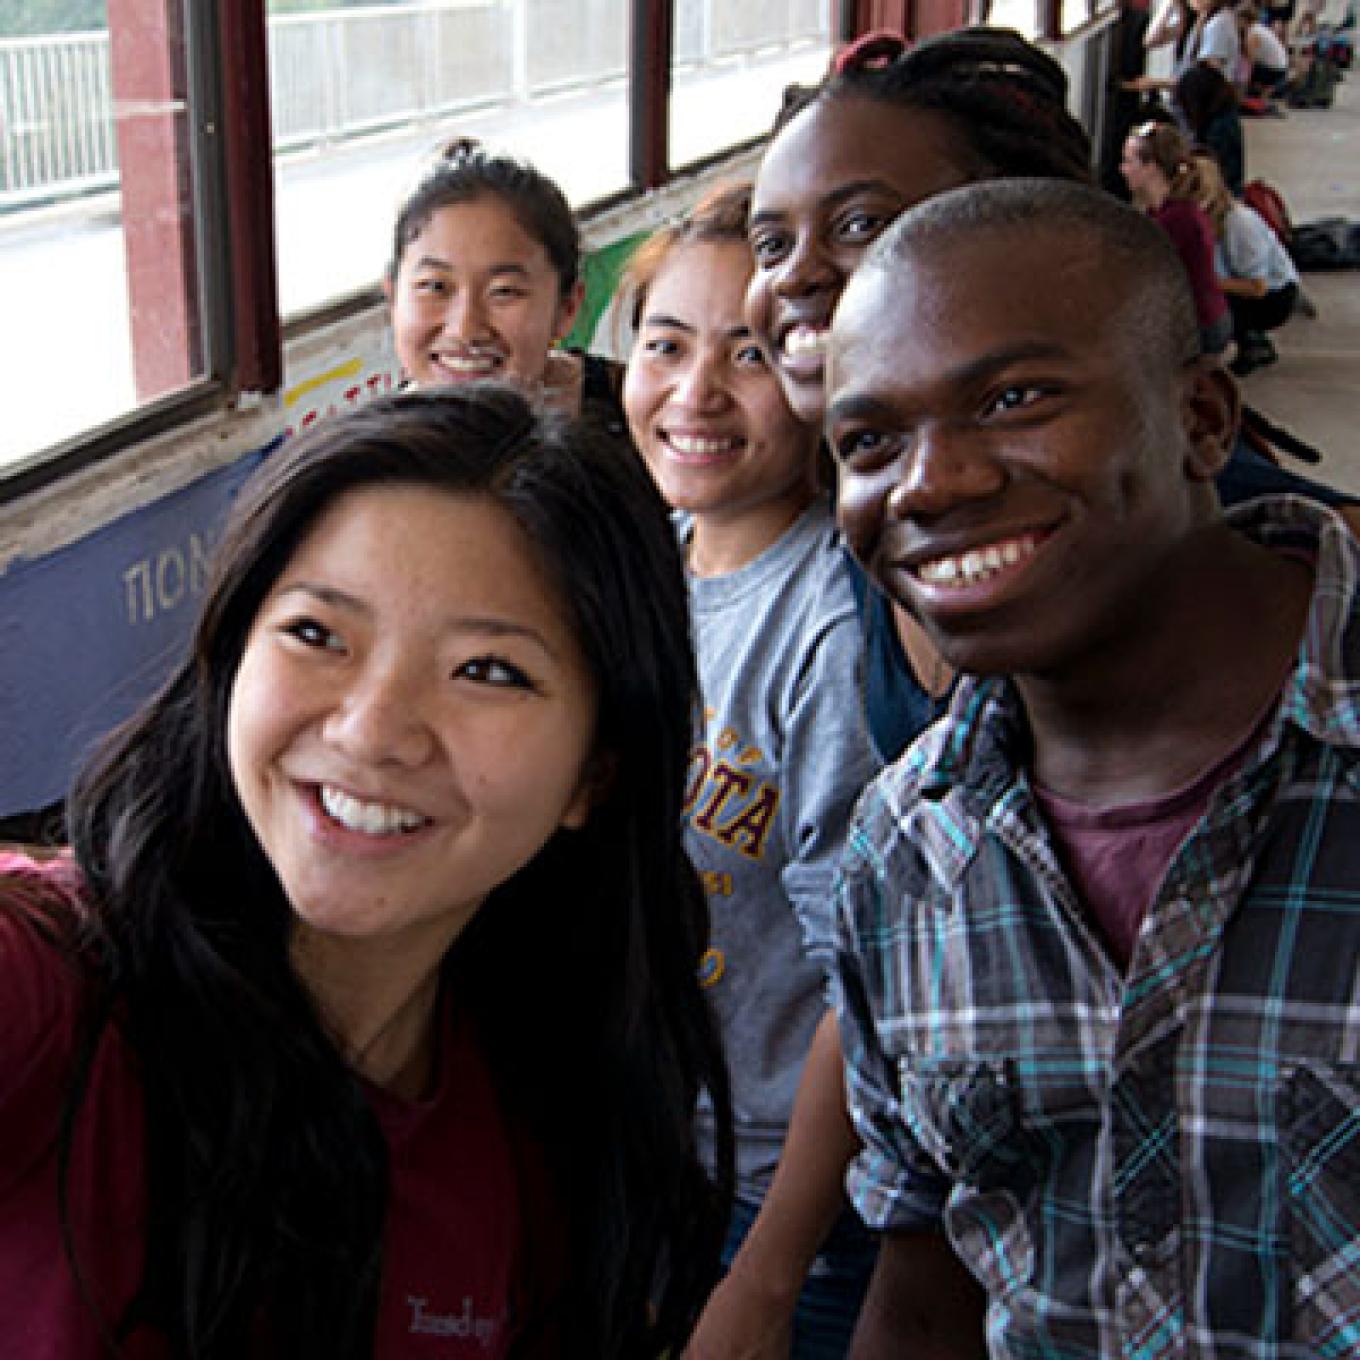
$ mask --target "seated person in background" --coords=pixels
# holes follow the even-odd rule
[[[541,419],[513,389],[399,394],[323,423],[273,456],[242,491],[216,556],[193,646],[158,696],[111,738],[81,778],[68,806],[73,858],[0,858],[0,1301],[6,1360],[96,1360],[114,1353],[136,1360],[296,1357],[630,1357],[679,1350],[711,1285],[730,1204],[730,1118],[721,1048],[697,979],[708,916],[679,832],[695,690],[683,581],[667,513],[641,467],[597,429]],[[702,1089],[716,1110],[716,1186],[694,1149],[693,1111]]]
[[[869,789],[852,827],[841,887],[838,1004],[854,1118],[866,1147],[849,1180],[865,1221],[887,1232],[853,1352],[856,1358],[952,1353],[937,1333],[958,1321],[914,1270],[921,1246],[942,1230],[987,1294],[989,1344],[1004,1355],[1357,1354],[1360,1350],[1360,1200],[1356,1194],[1360,921],[1353,908],[1360,856],[1360,546],[1331,512],[1297,498],[1264,499],[1223,518],[1212,482],[1232,443],[1238,401],[1232,377],[1200,354],[1192,297],[1164,234],[1112,198],[1069,183],[992,181],[934,199],[898,220],[848,285],[833,326],[828,365],[828,438],[840,467],[839,519],[866,570],[918,616],[961,679],[947,715]]]
[[[1199,187],[1198,200],[1213,225],[1215,237],[1215,266],[1219,284],[1230,306],[1237,353],[1229,366],[1236,375],[1243,376],[1260,367],[1275,362],[1278,356],[1266,332],[1284,324],[1292,316],[1299,293],[1299,274],[1279,239],[1259,214],[1230,195],[1212,155],[1197,152],[1193,155]]]
[[[788,1136],[798,1085],[826,1009],[825,978],[830,959],[832,880],[854,802],[877,769],[861,704],[863,646],[846,557],[818,474],[820,429],[795,417],[742,313],[753,260],[746,240],[750,190],[740,185],[713,194],[680,223],[661,229],[633,256],[620,290],[635,332],[623,393],[633,438],[665,499],[680,512],[702,702],[686,810],[685,843],[708,888],[713,940],[702,974],[728,1053],[736,1128],[737,1202],[724,1253],[728,1275],[713,1295],[687,1352],[698,1360],[732,1360],[759,1344],[800,1360],[837,1360],[845,1354],[874,1261],[875,1243],[845,1202],[842,1179],[846,1154],[832,1151],[851,1140],[840,1080],[798,1140]],[[775,1179],[788,1191],[783,1215],[757,1215]],[[713,1147],[712,1112],[701,1113],[701,1146]],[[834,1030],[817,1036],[838,1064]]]
[[[490,152],[471,138],[451,141],[400,206],[394,228],[392,254],[384,278],[397,357],[409,384],[421,387],[489,379],[510,381],[572,415],[588,404],[597,416],[622,432],[623,420],[618,394],[621,370],[609,360],[558,346],[570,331],[584,296],[579,232],[567,198],[553,181],[526,162]]]
[[[1215,241],[1212,223],[1199,203],[1200,191],[1197,166],[1184,135],[1168,123],[1148,122],[1134,129],[1126,140],[1120,169],[1130,190],[1134,207],[1148,214],[1170,237],[1187,275],[1199,323],[1200,351],[1207,355],[1220,355],[1232,339],[1232,317],[1215,270]]]
[[[1245,91],[1247,95],[1272,99],[1282,95],[1289,78],[1290,59],[1288,49],[1281,36],[1254,5],[1244,3],[1237,12],[1246,72]]]

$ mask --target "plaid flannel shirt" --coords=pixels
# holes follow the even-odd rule
[[[943,1226],[989,1293],[988,1333],[994,1355],[1023,1357],[1346,1356],[1360,1355],[1360,621],[1356,597],[1360,547],[1330,513],[1289,498],[1246,506],[1233,521],[1262,542],[1314,555],[1317,575],[1305,638],[1275,715],[1177,852],[1148,911],[1127,973],[1115,967],[1079,908],[1047,836],[1021,763],[1025,728],[1014,690],[1000,678],[963,683],[946,717],[869,788],[851,831],[839,892],[838,954],[833,982],[846,1050],[851,1107],[866,1148],[848,1177],[852,1198],[870,1226],[891,1231]]]

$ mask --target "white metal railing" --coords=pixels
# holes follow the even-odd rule
[[[53,192],[78,193],[116,180],[117,156],[112,111],[108,34],[100,32],[17,39],[0,37],[0,207]]]
[[[628,0],[412,0],[402,4],[276,16],[268,21],[269,78],[275,150],[326,143],[434,118],[477,105],[521,103],[549,91],[622,79],[627,63]],[[0,211],[116,186],[118,169],[108,34],[101,32],[0,40]],[[680,0],[676,7],[675,65],[700,68],[756,51],[827,37],[825,0]]]

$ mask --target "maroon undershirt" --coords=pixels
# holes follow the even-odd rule
[[[1224,758],[1183,788],[1148,800],[1097,808],[1071,800],[1035,785],[1035,793],[1072,886],[1121,968],[1128,966],[1145,915],[1179,847],[1203,815],[1215,790],[1239,769],[1276,705],[1273,700],[1265,715]]]

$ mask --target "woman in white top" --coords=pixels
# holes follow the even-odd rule
[[[1213,224],[1216,243],[1215,259],[1218,282],[1230,306],[1238,354],[1230,367],[1241,376],[1278,358],[1266,332],[1282,325],[1292,314],[1299,294],[1299,274],[1279,238],[1260,215],[1231,195],[1212,155],[1195,153],[1200,189],[1196,197]]]
[[[1280,94],[1288,80],[1290,63],[1288,50],[1281,38],[1263,19],[1259,11],[1253,6],[1246,6],[1238,12],[1239,32],[1243,53],[1246,92],[1250,95],[1271,96]]]
[[[1243,53],[1237,20],[1230,0],[1164,0],[1147,28],[1143,46],[1150,49],[1175,43],[1176,53],[1173,78],[1145,75],[1123,82],[1123,89],[1145,93],[1173,90],[1176,79],[1200,64],[1210,65],[1235,86],[1238,82]]]

